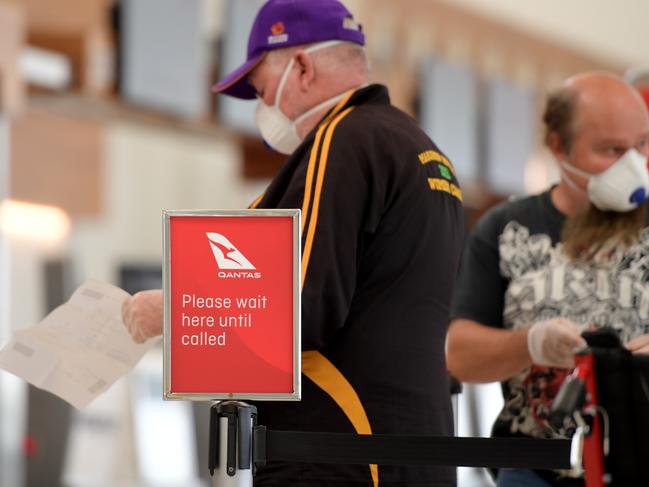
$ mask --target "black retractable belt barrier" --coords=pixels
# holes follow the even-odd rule
[[[248,404],[236,401],[226,401],[212,406],[210,418],[210,437],[209,468],[213,476],[213,487],[251,487],[255,468],[271,461],[336,464],[416,465],[463,466],[499,468],[568,469],[573,467],[570,460],[581,462],[581,457],[571,440],[563,439],[547,440],[516,438],[477,438],[394,435],[364,435],[287,431],[272,431],[256,424],[256,409]]]
[[[564,469],[570,469],[571,441],[562,439],[545,440],[517,438],[477,438],[389,435],[363,435],[285,431],[270,431],[261,425],[253,430],[253,457],[255,465],[262,465],[269,461],[286,461],[312,463],[343,464],[416,465],[463,466],[499,468]]]

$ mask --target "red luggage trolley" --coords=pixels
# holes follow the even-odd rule
[[[649,355],[633,355],[622,346],[616,334],[611,329],[584,333],[589,346],[575,356],[576,366],[572,373],[564,382],[553,404],[553,420],[558,425],[571,420],[576,427],[574,440],[579,447],[573,450],[576,458],[571,459],[574,466],[582,466],[586,487],[622,486],[627,487],[649,485],[649,470],[646,463],[649,458]]]

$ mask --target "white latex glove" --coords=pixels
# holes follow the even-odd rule
[[[558,318],[536,323],[530,327],[527,338],[528,350],[533,362],[537,365],[565,368],[574,368],[574,356],[575,350],[586,346],[587,344],[581,335],[581,328],[569,320],[562,318]]]
[[[142,343],[148,339],[162,334],[163,328],[163,295],[162,290],[150,290],[137,293],[126,300],[122,306],[122,316],[124,324],[135,342]]]

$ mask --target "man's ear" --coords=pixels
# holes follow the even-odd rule
[[[547,137],[547,143],[548,147],[557,161],[563,161],[568,159],[568,154],[561,139],[561,138],[557,132],[550,132]]]
[[[300,50],[295,54],[295,64],[299,70],[299,85],[302,92],[307,92],[315,80],[315,66],[312,57],[305,53],[304,51]]]

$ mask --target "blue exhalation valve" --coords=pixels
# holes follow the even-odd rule
[[[647,198],[647,196],[646,191],[644,187],[639,187],[632,193],[629,199],[630,202],[635,204],[638,205],[644,202]]]

